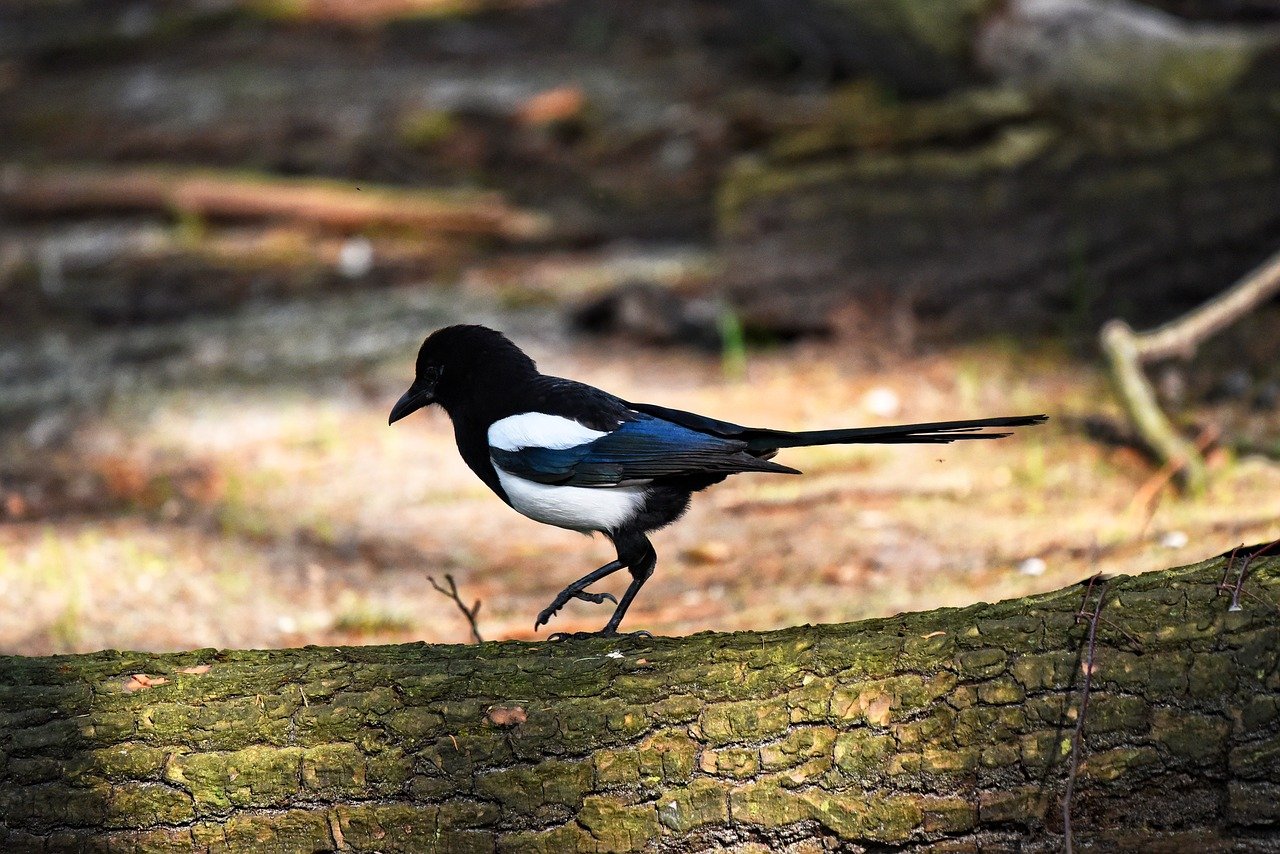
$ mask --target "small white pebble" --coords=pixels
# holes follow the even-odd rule
[[[1179,549],[1185,547],[1189,542],[1189,537],[1184,531],[1178,530],[1174,530],[1165,533],[1160,539],[1160,543],[1163,547],[1171,549]]]
[[[620,652],[615,650],[606,654],[606,657],[616,659],[621,659],[625,656]]]
[[[1031,557],[1019,563],[1017,569],[1019,573],[1030,576],[1040,576],[1046,571],[1047,565],[1045,561],[1038,557]]]
[[[344,242],[339,253],[339,269],[343,276],[352,279],[360,278],[368,274],[373,267],[374,251],[372,244],[368,239],[361,237],[353,237]]]
[[[891,389],[884,387],[877,387],[867,392],[862,399],[862,406],[868,412],[876,416],[888,418],[897,415],[901,408],[901,402],[898,394]]]

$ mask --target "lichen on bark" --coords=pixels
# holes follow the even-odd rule
[[[1077,842],[1108,850],[1280,850],[1280,610],[1280,560],[1258,560],[1246,582],[1245,610],[1230,612],[1221,558],[1187,567],[1111,581],[1105,592],[1082,755],[1071,757],[1086,627],[1078,622],[1082,587],[1013,601],[839,625],[673,638],[251,651],[202,650],[166,655],[127,653],[0,659],[0,849],[7,851],[538,851],[809,850],[814,844],[850,850],[1056,850],[1062,845],[1060,797],[1070,764],[1079,759],[1073,820]]]

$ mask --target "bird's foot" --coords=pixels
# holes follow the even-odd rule
[[[555,632],[548,637],[549,641],[555,642],[569,640],[578,640],[602,638],[614,638],[618,639],[637,638],[650,638],[654,637],[649,631],[641,630],[630,632],[621,632],[602,629],[601,631],[591,632],[582,631],[576,632]]]
[[[596,604],[601,604],[606,601],[612,602],[616,605],[618,601],[613,594],[606,592],[597,593],[569,587],[559,593],[547,608],[543,609],[539,614],[535,622],[535,631],[547,623],[572,599],[579,599]]]

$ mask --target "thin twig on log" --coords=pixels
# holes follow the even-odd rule
[[[1123,406],[1130,420],[1162,464],[1174,467],[1185,487],[1193,493],[1202,492],[1207,479],[1203,455],[1190,443],[1181,437],[1160,408],[1151,385],[1142,370],[1142,363],[1173,357],[1190,358],[1202,342],[1223,329],[1280,291],[1280,253],[1277,253],[1230,288],[1187,314],[1146,333],[1136,333],[1125,321],[1114,319],[1105,324],[1100,334],[1100,342]]]
[[[1068,854],[1073,853],[1072,803],[1075,783],[1078,773],[1083,745],[1083,734],[1090,693],[1095,661],[1097,629],[1106,592],[1107,580],[1100,572],[1088,580],[1080,610],[1076,614],[1075,622],[1079,624],[1084,618],[1089,620],[1086,655],[1083,667],[1084,679],[1082,687],[1080,705],[1072,741],[1068,778],[1062,800],[1064,851]],[[1091,614],[1087,611],[1089,599],[1096,582],[1099,586],[1099,593]]]
[[[1264,545],[1244,557],[1234,583],[1228,583],[1227,579],[1235,563],[1238,553],[1243,546],[1238,546],[1232,550],[1221,581],[1217,587],[1220,592],[1230,591],[1232,595],[1228,611],[1235,612],[1242,610],[1239,599],[1242,595],[1260,602],[1265,605],[1280,612],[1280,606],[1270,600],[1255,596],[1243,587],[1252,563],[1256,559],[1265,555],[1280,546],[1280,538],[1268,544]]]
[[[469,609],[461,599],[454,577],[450,574],[446,574],[445,578],[448,584],[448,589],[438,583],[433,576],[428,576],[428,580],[435,590],[452,600],[467,619],[474,642],[480,644],[484,642],[477,625],[477,616],[482,604],[481,600],[477,599]]]

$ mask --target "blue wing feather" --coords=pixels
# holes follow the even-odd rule
[[[635,419],[625,422],[607,435],[588,443],[565,449],[526,447],[512,451],[490,448],[490,456],[495,464],[514,475],[541,483],[594,487],[605,487],[669,477],[759,471],[795,473],[793,469],[747,454],[745,442],[709,435],[647,414],[637,413]]]

